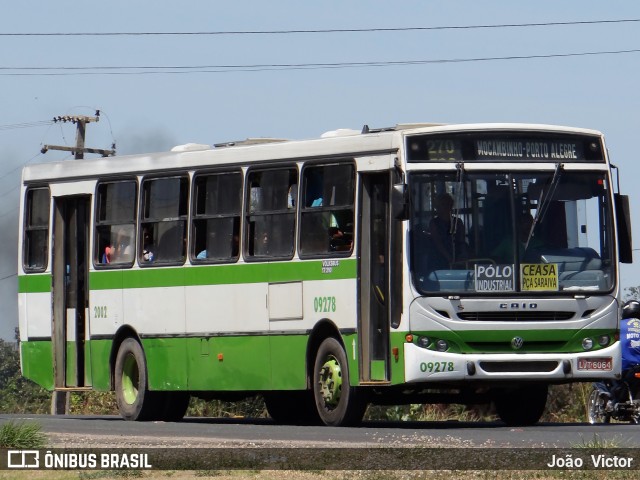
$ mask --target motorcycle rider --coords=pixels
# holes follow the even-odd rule
[[[631,299],[622,306],[622,318],[620,324],[620,334],[622,365],[621,379],[614,383],[612,390],[614,398],[607,406],[607,410],[612,409],[615,403],[627,400],[622,397],[627,390],[626,386],[635,379],[634,377],[640,365],[640,302]]]

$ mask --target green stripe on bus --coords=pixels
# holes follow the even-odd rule
[[[52,280],[51,274],[31,274],[27,275],[22,275],[18,277],[18,293],[35,293],[50,292],[51,288]]]
[[[338,265],[330,268],[330,273],[323,273],[323,261],[311,261],[223,265],[157,268],[148,268],[132,270],[104,271],[98,271],[90,272],[90,289],[95,290],[167,287],[235,284],[298,281],[349,279],[357,278],[357,261],[354,259],[338,260]]]
[[[119,289],[213,285],[320,280],[354,279],[357,275],[357,261],[352,259],[329,260],[334,265],[326,266],[322,260],[306,261],[199,266],[161,267],[154,268],[93,271],[89,272],[90,290],[104,290]],[[22,275],[18,277],[19,293],[42,293],[51,291],[51,273]]]

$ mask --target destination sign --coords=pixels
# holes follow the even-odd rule
[[[478,292],[510,292],[515,290],[515,270],[514,265],[510,264],[503,265],[485,264],[475,264],[475,290]]]
[[[569,134],[509,132],[500,133],[492,132],[474,132],[439,135],[421,135],[407,137],[407,157],[409,162],[542,162],[604,162],[604,157],[599,137]]]
[[[502,160],[516,159],[529,160],[580,160],[584,158],[582,150],[582,144],[577,142],[535,141],[489,139],[476,141],[476,149],[477,159]]]
[[[521,291],[559,291],[558,274],[558,268],[557,264],[521,264]]]

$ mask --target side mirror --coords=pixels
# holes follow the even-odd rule
[[[406,184],[394,184],[392,190],[391,203],[392,215],[394,219],[401,220],[406,220],[409,218],[408,203],[408,190]]]
[[[619,261],[622,263],[632,263],[633,259],[632,250],[632,238],[630,214],[629,201],[629,197],[625,195],[615,194],[614,197],[615,211],[618,234],[618,245]]]

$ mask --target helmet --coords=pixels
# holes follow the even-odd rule
[[[622,318],[626,319],[627,318],[640,318],[640,302],[634,300],[630,300],[625,303],[622,308]]]

